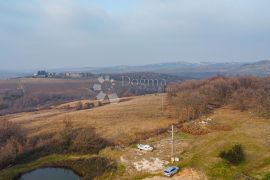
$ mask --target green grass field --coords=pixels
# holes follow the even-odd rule
[[[219,131],[199,136],[194,136],[190,137],[191,146],[182,154],[182,161],[178,164],[181,166],[190,166],[202,171],[202,172],[206,173],[209,179],[222,179],[226,180],[233,179],[237,176],[243,174],[250,176],[256,179],[269,179],[270,171],[270,143],[269,139],[270,135],[270,119],[265,119],[257,118],[248,112],[243,112],[232,110],[228,108],[223,108],[216,111],[211,117],[216,122],[232,126],[232,131]],[[236,143],[242,144],[246,155],[246,161],[237,166],[229,165],[218,157],[219,152],[225,149],[228,149]]]

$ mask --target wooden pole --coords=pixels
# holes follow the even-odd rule
[[[172,140],[171,145],[171,161],[174,162],[174,125],[172,125],[172,132],[171,130],[172,134],[171,137],[172,139],[171,142]]]
[[[164,98],[162,94],[162,114],[164,111]]]

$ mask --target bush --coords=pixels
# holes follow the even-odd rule
[[[85,107],[83,107],[83,104],[80,100],[77,104],[77,110],[81,110]]]
[[[220,157],[225,160],[232,164],[236,165],[244,161],[245,160],[245,156],[242,146],[239,144],[237,144],[233,146],[232,149],[228,150],[229,151],[224,151],[220,152],[219,157]]]
[[[22,153],[24,150],[24,145],[26,141],[26,138],[20,125],[16,124],[5,119],[1,120],[0,121],[0,169],[7,166],[12,163],[12,161],[16,158],[18,154]]]
[[[0,104],[0,110],[3,110],[9,108],[9,105],[7,104]]]
[[[87,106],[84,108],[89,109],[96,107],[95,106],[95,104],[93,103],[86,103],[85,105]]]
[[[270,180],[270,173],[266,173],[268,174],[264,175],[263,180]]]
[[[94,128],[87,128],[83,129],[80,129],[76,132],[74,132],[74,136],[72,140],[72,145],[70,149],[70,150],[74,152],[91,153],[97,153],[100,149],[105,148],[108,143],[107,141],[97,135]]]

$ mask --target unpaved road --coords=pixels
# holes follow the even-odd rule
[[[135,148],[125,148],[122,155],[120,157],[120,163],[124,164],[126,168],[127,174],[132,174],[135,172],[145,172],[153,174],[161,174],[168,165],[170,160],[171,148],[170,132],[149,139],[144,142],[151,145],[155,148],[153,152],[149,152],[141,151]],[[172,177],[171,178],[159,176],[155,176],[150,178],[146,178],[145,180],[166,180],[170,179],[175,180],[207,180],[206,176],[203,173],[191,168],[180,169],[179,173]],[[188,139],[176,138],[175,141],[176,156],[181,158],[181,154],[190,144]]]
[[[126,169],[131,172],[135,170],[135,171],[142,172],[159,173],[163,171],[165,167],[169,164],[170,158],[171,148],[170,143],[170,139],[167,135],[165,138],[151,140],[150,138],[148,142],[155,148],[153,152],[149,152],[141,151],[135,148],[126,148],[124,153],[123,154],[120,158],[121,163],[126,164],[124,165],[128,168]],[[175,147],[177,150],[177,154],[180,154],[188,144],[187,142],[179,140],[175,140]]]
[[[156,176],[151,178],[147,178],[143,180],[169,180],[167,179],[174,180],[207,180],[206,176],[203,174],[195,170],[190,168],[186,168],[186,169],[181,170],[179,173],[174,176],[170,178],[166,177]]]

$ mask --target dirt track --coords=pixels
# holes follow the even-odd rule
[[[132,171],[137,170],[135,171],[144,172],[159,173],[169,164],[170,158],[171,149],[170,142],[170,137],[165,135],[162,139],[152,139],[154,140],[149,139],[148,142],[149,143],[155,148],[153,152],[147,152],[138,150],[135,148],[128,148],[126,149],[124,154],[120,157],[121,163],[125,164],[127,168],[127,170]],[[179,140],[175,140],[175,147],[177,150],[177,155],[179,155],[184,149],[184,148],[188,146],[187,142]]]
[[[143,179],[146,180],[169,180],[167,179],[176,180],[205,180],[207,179],[206,176],[199,172],[194,170],[195,169],[188,168],[181,170],[179,173],[174,176],[170,178],[165,177],[157,176],[150,178]]]

